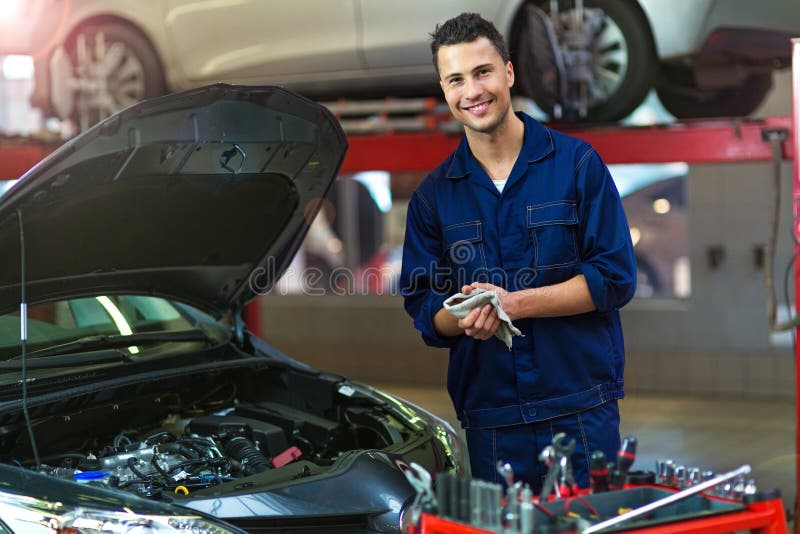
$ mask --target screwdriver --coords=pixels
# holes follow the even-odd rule
[[[611,489],[620,489],[624,484],[629,470],[635,460],[636,456],[637,438],[629,436],[624,438],[617,454],[616,468],[612,474],[610,483]]]
[[[609,465],[607,462],[606,456],[603,451],[597,450],[591,454],[590,471],[590,481],[593,494],[608,491],[609,487]]]

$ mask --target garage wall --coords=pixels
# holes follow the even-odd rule
[[[689,237],[693,295],[687,300],[654,301],[636,300],[622,310],[627,352],[626,382],[628,391],[649,391],[702,394],[730,394],[748,396],[791,397],[794,390],[794,367],[790,336],[772,336],[768,330],[763,266],[757,260],[757,249],[766,245],[773,199],[773,181],[771,164],[692,165],[688,179]],[[390,296],[293,296],[269,295],[261,298],[263,336],[279,349],[314,366],[372,382],[444,384],[448,357],[446,350],[425,347],[402,308],[402,298]],[[775,283],[779,301],[783,302],[783,273],[793,251],[788,229],[791,222],[791,164],[782,165],[780,233],[775,269]],[[791,83],[787,72],[776,77],[776,89],[756,116],[791,114]],[[710,246],[722,251],[722,260],[715,268],[709,262]]]

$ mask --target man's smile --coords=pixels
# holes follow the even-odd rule
[[[479,103],[468,106],[464,106],[461,108],[472,114],[476,115],[480,115],[484,113],[488,108],[492,101],[493,100],[488,100]]]

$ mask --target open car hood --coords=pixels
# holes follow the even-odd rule
[[[113,293],[137,293],[179,299],[217,316],[239,309],[258,294],[269,291],[293,257],[339,169],[348,145],[340,126],[326,108],[281,88],[232,86],[219,84],[143,102],[116,114],[60,147],[22,177],[0,200],[0,309],[11,309],[21,301],[22,249],[24,253],[25,290],[28,302]]]

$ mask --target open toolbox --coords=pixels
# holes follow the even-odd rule
[[[603,528],[600,533],[623,532],[657,534],[698,533],[719,534],[746,531],[762,534],[788,534],[787,526],[780,491],[755,494],[742,501],[722,498],[711,495],[697,494],[655,509],[644,515],[619,524]],[[677,489],[655,485],[643,485],[595,494],[583,491],[578,496],[552,500],[543,503],[535,502],[533,527],[529,532],[535,534],[580,533],[601,521],[677,493]],[[515,529],[489,529],[429,513],[422,513],[418,525],[407,530],[411,534],[472,534],[521,532]]]
[[[406,530],[410,534],[473,534],[486,533],[509,534],[603,534],[622,531],[655,534],[691,533],[720,534],[747,531],[763,534],[787,534],[788,528],[780,490],[762,491],[757,486],[755,480],[746,478],[752,470],[748,464],[721,474],[677,464],[670,459],[656,461],[656,471],[630,471],[636,456],[637,439],[632,437],[623,438],[615,463],[606,461],[605,454],[599,451],[592,453],[589,488],[579,488],[572,475],[570,458],[575,440],[558,433],[538,458],[549,467],[537,495],[528,484],[514,479],[513,466],[500,460],[496,470],[505,484],[469,478],[451,473],[440,473],[435,479],[419,465],[411,463],[404,474],[417,491],[417,496],[409,511]]]

